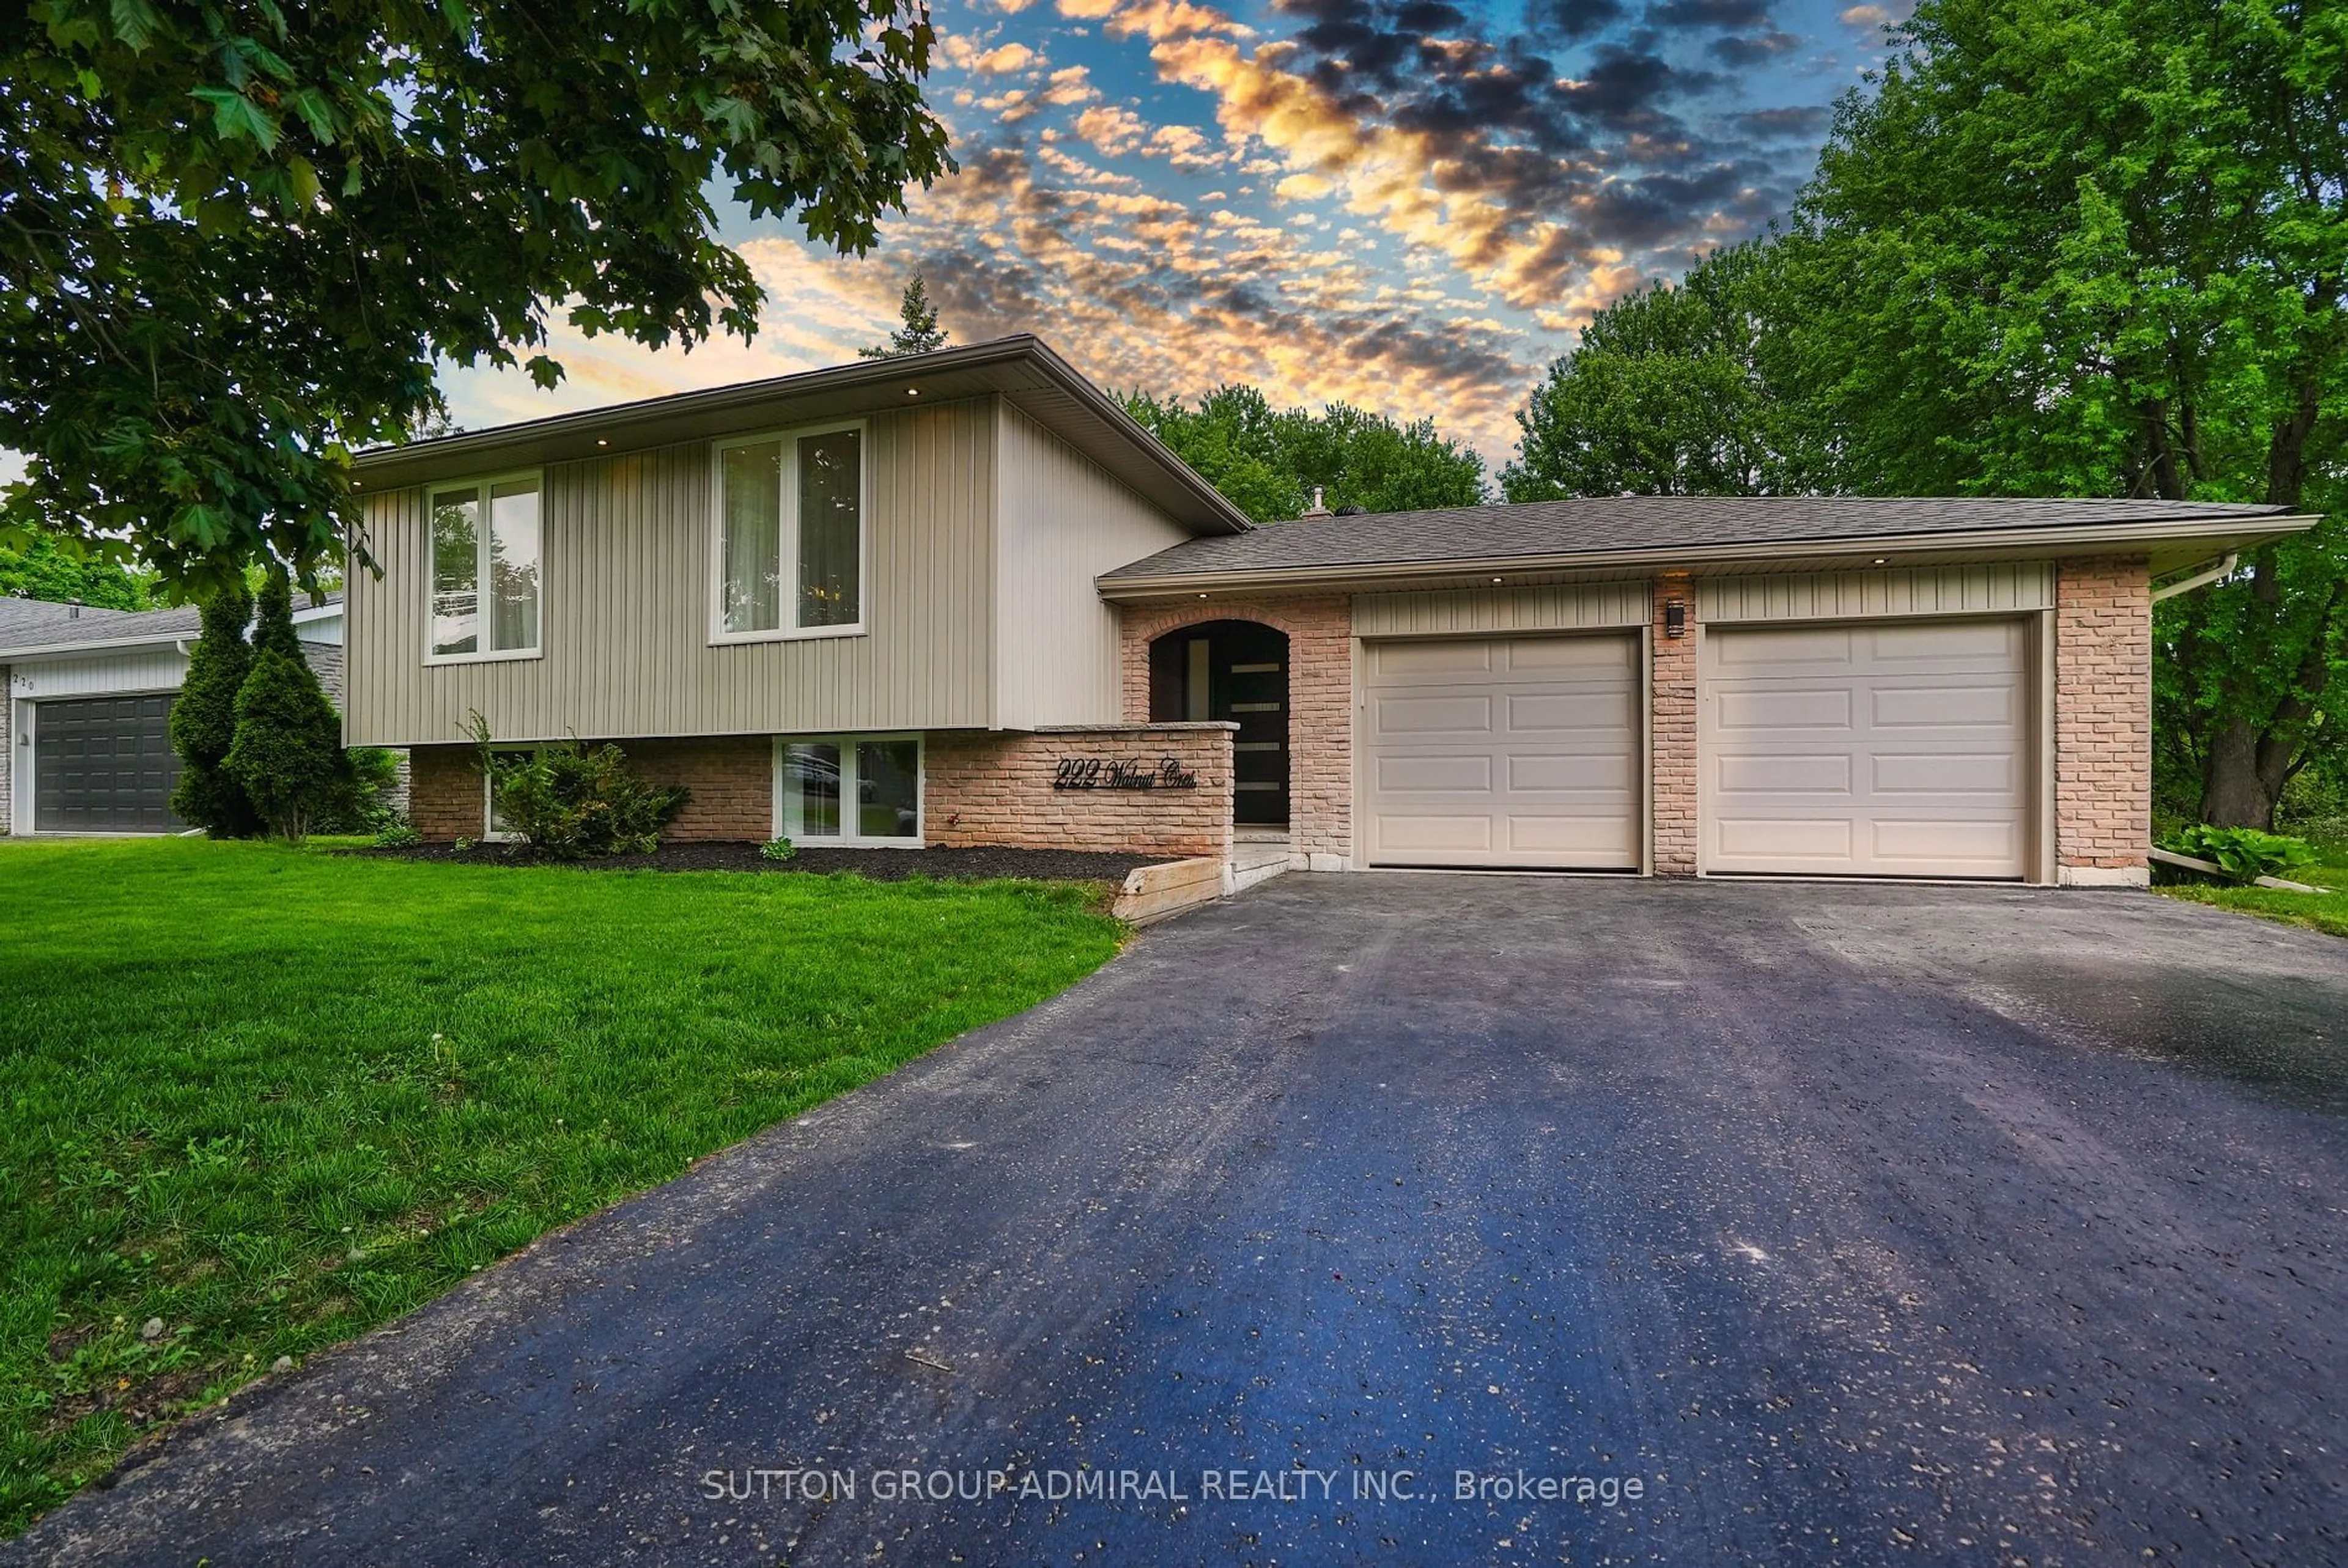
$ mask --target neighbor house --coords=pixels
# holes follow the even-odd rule
[[[168,718],[201,629],[195,608],[132,611],[12,598],[0,600],[0,834],[160,834],[184,830],[168,805],[180,766],[169,737]],[[341,701],[343,614],[339,595],[322,605],[297,609],[294,619],[305,654],[330,695]]]
[[[2145,881],[2148,829],[2150,606],[2163,588],[2202,580],[2234,553],[2312,523],[2268,507],[2141,501],[1617,498],[1304,519],[1258,528],[1040,342],[1020,337],[448,436],[361,457],[366,548],[383,570],[351,575],[347,722],[350,743],[413,749],[413,821],[431,839],[496,833],[467,725],[478,712],[502,747],[579,738],[622,742],[644,773],[693,790],[675,837],[859,845],[1000,845],[1228,856],[1237,838],[1297,866],[1583,869],[1667,875],[1896,876],[2101,884]]]

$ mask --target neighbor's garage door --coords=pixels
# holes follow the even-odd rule
[[[174,831],[182,825],[169,811],[168,802],[180,768],[167,733],[172,693],[38,702],[34,715],[35,825],[37,831],[129,833]]]
[[[1700,733],[1704,867],[1706,871],[2006,877],[2025,875],[2031,774],[2026,625],[2019,620],[1706,630],[1703,645]]]
[[[1608,634],[1466,640],[1371,641],[1365,644],[1366,857],[1372,865],[1627,869],[1638,866],[1639,723],[1637,637]]]

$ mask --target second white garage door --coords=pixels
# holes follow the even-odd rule
[[[1992,877],[2024,876],[2030,845],[2031,747],[2027,626],[2019,620],[1706,630],[1703,645],[1699,739],[1703,866],[1706,871]]]
[[[1365,646],[1365,853],[1372,866],[1635,869],[1639,864],[1639,690],[1636,635],[1603,634],[1366,642]]]

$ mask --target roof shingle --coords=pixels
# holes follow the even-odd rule
[[[2219,519],[2246,520],[2286,512],[2276,506],[2075,499],[1638,497],[1593,498],[1326,518],[1272,524],[1241,535],[1196,538],[1104,574],[1104,580],[1339,567],[1368,567],[1746,545],[1797,545],[1883,538]]]

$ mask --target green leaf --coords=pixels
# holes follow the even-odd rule
[[[333,106],[325,95],[314,87],[303,87],[286,94],[282,101],[301,118],[316,140],[324,145],[333,145],[337,138],[335,117]]]
[[[147,0],[111,0],[110,14],[116,36],[134,52],[143,52],[152,40],[161,20]]]
[[[314,168],[305,158],[295,156],[287,163],[287,174],[294,201],[297,208],[305,210],[315,206],[322,192],[321,182]]]
[[[219,87],[199,87],[192,90],[191,96],[212,107],[215,137],[224,144],[242,138],[252,140],[265,152],[274,149],[279,135],[275,120],[241,93]]]

